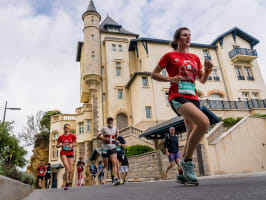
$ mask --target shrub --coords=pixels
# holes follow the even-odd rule
[[[149,152],[152,152],[153,150],[154,149],[150,147],[145,145],[135,145],[127,147],[126,147],[124,151],[125,151],[125,155],[128,156],[132,156],[141,154]]]
[[[266,114],[258,114],[260,113],[256,114],[255,114],[251,116],[262,118],[266,117]]]
[[[235,119],[236,118],[233,118],[229,117],[231,118],[226,118],[222,120],[224,123],[224,127],[229,128],[233,126],[240,121],[243,117],[239,117]]]
[[[35,177],[31,174],[24,172],[20,171],[14,166],[7,166],[5,170],[5,175],[10,178],[14,179],[23,183],[31,185],[34,185],[36,180],[35,181]]]

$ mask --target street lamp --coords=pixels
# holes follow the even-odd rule
[[[8,108],[7,105],[7,100],[6,102],[4,112],[3,121],[3,125],[5,122],[6,112],[7,108],[9,110],[21,110],[21,108]]]

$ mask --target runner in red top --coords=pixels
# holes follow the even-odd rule
[[[195,81],[197,77],[200,82],[204,84],[207,81],[208,77],[212,70],[213,65],[211,61],[205,59],[204,65],[205,69],[203,70],[198,56],[187,52],[191,41],[191,34],[189,29],[185,27],[177,29],[174,35],[174,40],[170,43],[174,50],[174,51],[166,53],[160,60],[158,64],[155,68],[152,74],[152,79],[163,82],[170,82],[171,85],[169,91],[169,102],[174,112],[178,115],[182,115],[186,126],[187,140],[184,149],[183,159],[181,160],[180,165],[182,167],[184,176],[180,175],[177,176],[177,180],[188,185],[198,185],[196,174],[195,176],[194,166],[192,162],[192,155],[203,136],[208,131],[209,125],[209,121],[206,115],[199,109],[200,105],[196,88],[195,87]],[[167,71],[169,76],[164,76],[159,73],[165,68]]]
[[[57,141],[57,148],[62,148],[60,152],[60,156],[65,168],[65,177],[66,185],[64,189],[67,190],[70,182],[72,169],[73,165],[74,154],[74,150],[73,148],[77,145],[76,138],[77,140],[76,136],[71,133],[70,132],[70,126],[69,124],[65,124],[64,127],[64,134],[60,135]]]
[[[37,169],[37,173],[38,179],[39,187],[42,188],[42,181],[44,177],[47,170],[46,166],[45,166],[43,161],[42,160],[40,167],[39,165]]]

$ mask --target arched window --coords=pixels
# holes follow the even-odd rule
[[[212,100],[223,100],[223,96],[221,94],[217,93],[213,93],[209,95],[211,96],[209,98]]]
[[[117,113],[116,119],[117,127],[118,129],[122,129],[128,127],[128,119],[127,115],[123,113],[119,113],[118,115]]]

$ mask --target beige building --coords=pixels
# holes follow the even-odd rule
[[[152,38],[144,38],[125,29],[108,15],[103,21],[94,4],[91,0],[88,9],[82,16],[84,23],[84,40],[78,42],[76,60],[80,65],[80,101],[84,105],[76,109],[76,114],[63,114],[52,117],[49,152],[49,162],[55,166],[53,177],[53,187],[62,187],[62,176],[65,170],[60,168],[59,152],[55,147],[57,136],[63,133],[63,125],[69,122],[78,139],[78,146],[75,152],[76,157],[81,156],[88,162],[89,157],[94,148],[100,145],[95,136],[105,124],[105,119],[109,116],[113,116],[115,125],[120,129],[120,134],[124,136],[129,145],[144,144],[153,146],[153,142],[138,138],[144,129],[174,117],[175,113],[171,109],[167,100],[169,83],[157,82],[151,79],[151,72],[165,53],[172,50],[169,44],[170,41]],[[188,51],[197,55],[203,64],[205,57],[213,62],[215,67],[207,82],[204,86],[198,82],[196,84],[202,103],[211,109],[220,117],[230,117],[247,116],[255,112],[266,113],[266,89],[257,60],[258,56],[254,46],[260,41],[238,28],[234,28],[216,38],[211,44],[192,43]],[[168,75],[164,70],[161,74]]]

